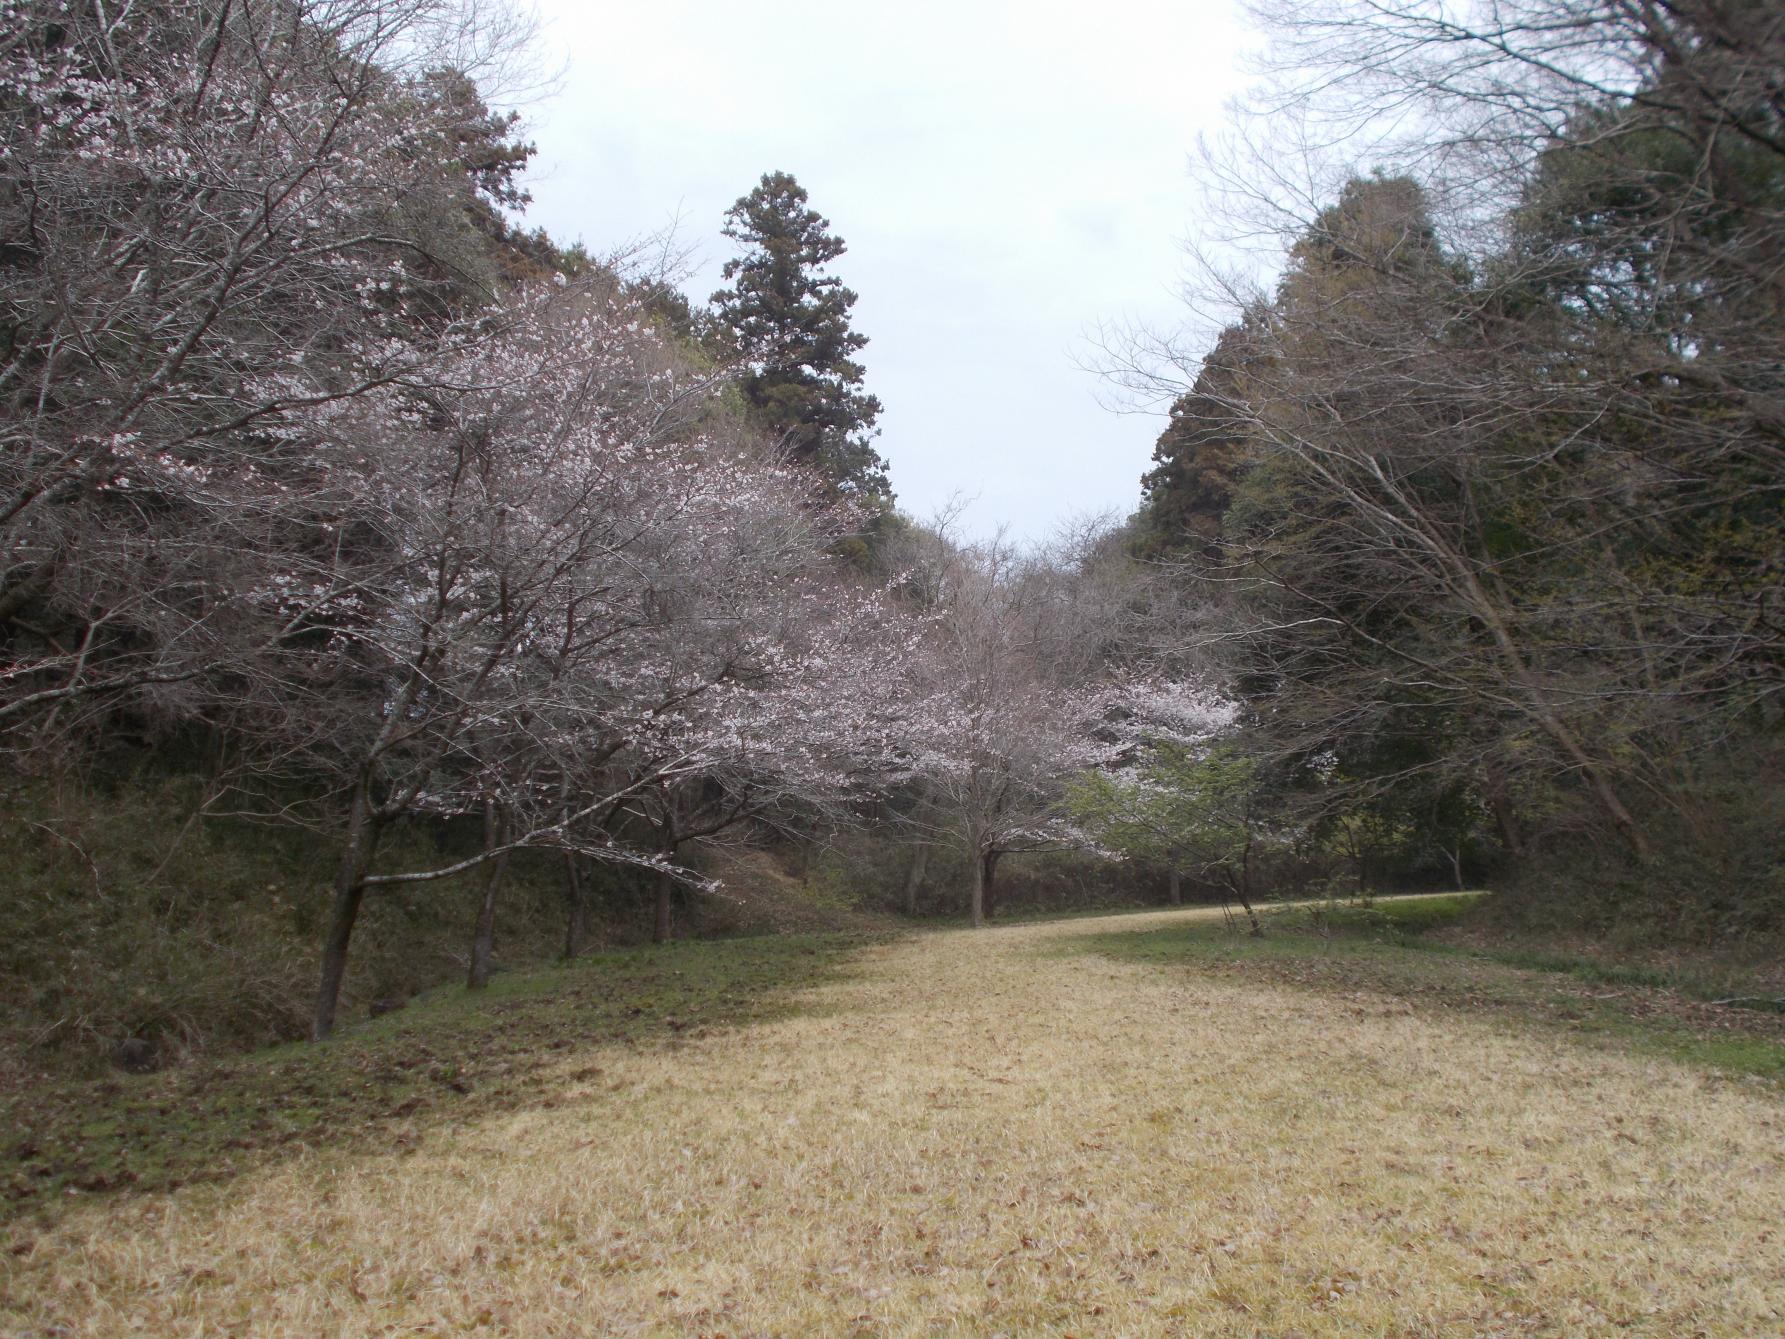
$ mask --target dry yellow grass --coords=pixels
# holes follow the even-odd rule
[[[650,1052],[595,1048],[566,1062],[560,1104],[453,1129],[382,1157],[309,1156],[215,1187],[74,1212],[1,1269],[0,1325],[61,1335],[434,1334],[472,1330],[519,1335],[1761,1335],[1785,1332],[1785,1110],[1775,1097],[1659,1061],[1625,1058],[1457,1019],[1420,1016],[1374,996],[1347,1001],[1041,951],[1052,936],[1166,923],[1167,915],[930,936],[870,951],[851,980],[814,992],[801,1016]]]

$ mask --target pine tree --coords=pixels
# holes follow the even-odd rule
[[[824,217],[809,207],[807,193],[790,174],[766,173],[757,187],[728,210],[724,235],[742,244],[744,252],[724,265],[723,275],[733,285],[712,295],[719,335],[751,368],[742,385],[754,422],[786,443],[790,457],[817,470],[842,494],[891,506],[885,463],[870,444],[881,403],[861,390],[864,370],[852,357],[868,343],[867,337],[849,328],[849,312],[858,295],[824,270],[847,249]]]

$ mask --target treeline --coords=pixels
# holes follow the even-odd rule
[[[1291,219],[1280,276],[1266,289],[1214,277],[1202,289],[1232,313],[1174,403],[1134,525],[1136,551],[1173,570],[1209,604],[1210,632],[1241,702],[1242,731],[1220,757],[1179,758],[1153,772],[1153,799],[1104,794],[1097,803],[1130,823],[1188,832],[1226,868],[1260,841],[1315,838],[1363,884],[1493,877],[1525,889],[1528,908],[1598,930],[1641,924],[1666,937],[1721,940],[1785,929],[1780,687],[1785,683],[1785,126],[1785,13],[1773,3],[1522,0],[1488,5],[1283,3],[1264,7],[1275,64],[1249,147],[1275,164],[1272,174],[1228,171],[1252,221]],[[1362,152],[1366,166],[1309,215],[1285,192],[1288,139]],[[1161,367],[1137,358],[1125,371],[1143,383]],[[1335,158],[1302,158],[1316,183]]]
[[[472,875],[483,889],[467,952],[469,985],[488,981],[505,872],[521,852],[562,861],[567,951],[575,954],[595,865],[641,870],[667,938],[674,884],[700,882],[688,850],[728,832],[808,834],[872,815],[937,841],[960,831],[972,845],[976,917],[1001,852],[1060,839],[1062,776],[1123,746],[1156,703],[1193,700],[1143,648],[1107,636],[1118,602],[1092,620],[1096,564],[953,544],[894,515],[846,289],[826,268],[844,249],[791,176],[770,173],[728,215],[730,285],[698,311],[657,276],[516,227],[529,148],[479,92],[525,37],[500,11],[437,0],[162,0],[122,7],[18,0],[0,37],[0,733],[19,769],[88,786],[93,762],[125,741],[192,760],[203,790],[190,819],[315,832],[335,854],[309,1035],[333,1028],[365,899]],[[414,834],[444,823],[482,836],[428,853]],[[1097,655],[1065,655],[1095,622]]]

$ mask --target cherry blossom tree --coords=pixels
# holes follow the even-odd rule
[[[671,862],[682,844],[714,837],[747,822],[776,827],[795,817],[836,822],[910,776],[908,741],[916,714],[933,707],[910,672],[924,629],[922,620],[883,591],[868,587],[816,545],[807,553],[808,570],[768,583],[740,604],[734,582],[728,619],[689,625],[691,639],[721,644],[742,635],[749,650],[725,652],[725,682],[678,708],[677,715],[699,744],[697,772],[634,789],[625,804],[651,832],[654,849]],[[674,870],[664,868],[657,883],[654,925],[658,943],[670,938]],[[692,646],[682,663],[698,663],[702,653]]]
[[[481,315],[437,378],[311,409],[303,429],[358,485],[334,572],[297,593],[315,655],[273,686],[273,756],[332,772],[346,808],[345,828],[313,1033],[329,1031],[360,902],[369,887],[444,877],[522,847],[559,844],[625,859],[598,822],[631,788],[694,766],[700,749],[671,724],[675,707],[721,680],[725,671],[678,667],[673,627],[702,613],[690,578],[729,514],[776,506],[800,528],[799,499],[741,445],[705,431],[714,385],[687,368],[622,287],[596,280],[583,285],[539,283],[496,312]],[[416,812],[489,814],[487,848],[475,858],[430,871],[373,872],[380,836],[398,819]],[[640,739],[656,740],[648,776],[631,776],[619,794],[586,794],[582,781]]]
[[[1212,735],[1190,741],[1152,736],[1115,767],[1086,772],[1073,781],[1068,802],[1075,823],[1099,849],[1165,868],[1170,904],[1179,905],[1184,872],[1221,881],[1238,898],[1255,934],[1263,933],[1252,902],[1259,851],[1279,836],[1265,821],[1255,761]],[[1232,724],[1232,713],[1210,702],[1207,723],[1216,728]]]
[[[292,0],[272,5],[167,0],[121,5],[10,0],[0,7],[0,303],[8,327],[0,358],[0,726],[24,730],[27,746],[79,723],[83,703],[194,718],[293,631],[250,594],[297,551],[331,542],[316,518],[340,505],[339,489],[292,426],[295,415],[426,374],[441,345],[432,335],[472,294],[447,236],[510,201],[524,152],[466,87],[515,53],[526,31],[493,6],[481,12],[444,0]],[[489,170],[466,170],[458,145],[482,138],[492,147]]]
[[[310,410],[303,431],[359,482],[335,569],[274,583],[264,597],[301,606],[310,658],[273,684],[264,742],[274,766],[331,774],[346,815],[313,1034],[328,1033],[360,904],[369,889],[483,869],[485,894],[472,949],[472,985],[488,978],[494,905],[509,852],[540,847],[687,876],[673,861],[679,844],[789,801],[839,803],[889,752],[892,697],[872,692],[875,668],[898,662],[901,614],[878,594],[849,587],[830,552],[859,519],[842,504],[822,500],[816,482],[726,425],[714,377],[690,366],[648,317],[634,288],[598,280],[530,285],[503,307],[481,315],[434,377]],[[478,854],[430,870],[375,870],[382,834],[409,814],[484,815],[486,840]],[[634,814],[650,820],[655,838],[641,847],[614,836]]]
[[[1142,572],[1107,562],[1079,534],[1052,553],[1024,555],[1002,540],[949,550],[944,568],[925,577],[939,612],[920,670],[931,688],[933,708],[912,720],[916,770],[956,823],[970,863],[969,909],[976,928],[995,911],[995,870],[1005,854],[1082,845],[1085,836],[1070,822],[1067,782],[1078,773],[1118,765],[1146,736],[1198,739],[1226,726],[1232,711],[1210,693],[1162,674],[1155,659]]]

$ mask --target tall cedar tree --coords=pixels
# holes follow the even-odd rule
[[[1167,428],[1158,437],[1153,454],[1154,468],[1141,478],[1144,499],[1136,541],[1140,551],[1149,557],[1177,556],[1218,549],[1223,523],[1238,483],[1251,464],[1255,445],[1249,425],[1235,407],[1241,388],[1251,332],[1240,324],[1223,330],[1214,349],[1205,357],[1194,385],[1172,404]]]
[[[744,245],[744,253],[725,264],[723,276],[734,285],[712,295],[721,336],[748,361],[752,370],[742,384],[754,422],[785,442],[792,458],[819,471],[838,492],[863,502],[892,502],[885,463],[870,444],[881,402],[860,390],[865,370],[853,358],[869,341],[849,326],[849,312],[858,295],[823,269],[847,250],[823,216],[808,207],[808,193],[786,172],[769,173],[728,211],[724,235]]]

